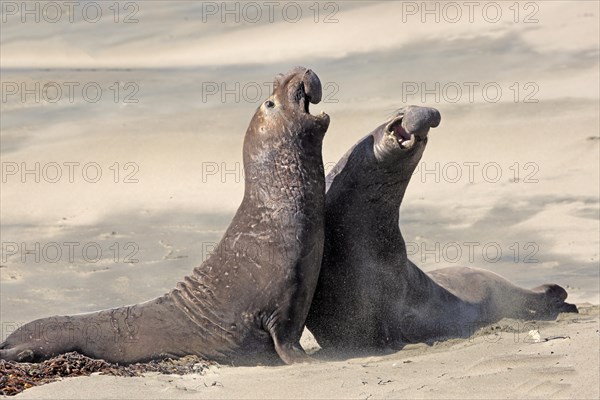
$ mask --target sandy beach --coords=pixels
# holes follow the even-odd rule
[[[333,9],[320,2],[318,19],[308,3],[301,3],[303,17],[294,23],[277,9],[271,22],[264,11],[256,22],[228,19],[224,22],[205,3],[184,2],[136,2],[138,9],[121,7],[118,23],[107,2],[101,4],[103,18],[90,23],[77,8],[71,23],[66,12],[57,24],[46,21],[53,10],[22,22],[22,10],[3,6],[0,65],[2,90],[0,133],[2,176],[0,196],[0,315],[3,340],[17,325],[48,315],[80,313],[141,302],[165,293],[205,259],[228,225],[243,195],[242,140],[251,115],[265,97],[275,74],[303,64],[315,70],[323,82],[324,100],[310,111],[324,110],[332,117],[322,150],[329,170],[348,148],[405,103],[436,107],[442,114],[442,126],[431,132],[428,147],[406,193],[400,214],[403,235],[409,246],[409,258],[426,271],[457,265],[489,269],[526,288],[549,282],[563,286],[582,313],[545,322],[503,321],[467,339],[408,347],[393,354],[343,356],[316,352],[316,364],[279,367],[216,367],[201,375],[170,376],[149,374],[142,378],[98,376],[68,379],[24,391],[19,398],[599,398],[600,208],[599,3],[584,1],[518,2],[518,16],[511,2],[499,2],[500,19],[481,13],[486,1],[469,18],[468,9],[460,2],[461,18],[438,2],[439,17],[423,15],[418,2],[338,2]],[[315,349],[315,343],[305,339],[304,347]],[[139,22],[123,23],[128,14]]]
[[[211,367],[202,374],[174,375],[147,374],[140,378],[125,378],[97,375],[89,377],[71,378],[28,390],[15,397],[26,399],[102,399],[125,398],[135,399],[248,398],[338,398],[342,399],[399,398],[462,398],[483,399],[516,398],[598,398],[600,392],[597,383],[598,361],[598,306],[580,306],[581,314],[562,314],[556,322],[529,322],[505,320],[477,332],[469,340],[452,340],[432,345],[411,345],[397,353],[346,358],[342,355],[315,356],[319,363],[279,367]],[[304,345],[310,348],[310,341],[304,341]]]

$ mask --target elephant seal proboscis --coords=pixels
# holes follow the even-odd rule
[[[431,108],[411,106],[399,110],[395,115],[357,143],[338,163],[327,177],[325,221],[325,248],[319,281],[307,320],[307,327],[324,348],[401,348],[405,343],[428,341],[444,337],[467,336],[461,328],[496,321],[504,317],[531,318],[555,317],[559,312],[577,312],[576,306],[564,302],[567,292],[558,285],[544,285],[531,290],[519,288],[496,274],[485,270],[465,267],[445,268],[426,274],[408,259],[405,243],[399,228],[399,208],[412,175],[426,147],[430,128],[439,126],[441,118],[439,112]]]
[[[309,103],[319,103],[322,95],[320,79],[309,69],[298,67],[276,77],[272,94],[255,112],[245,135],[243,154],[245,170],[245,193],[241,204],[223,238],[211,256],[167,294],[144,303],[90,313],[39,319],[24,325],[9,336],[0,346],[0,358],[8,360],[37,361],[70,351],[77,351],[89,357],[104,359],[111,362],[130,363],[160,358],[196,355],[221,362],[242,364],[267,358],[270,362],[278,356],[286,363],[309,360],[299,342],[317,281],[323,249],[325,180],[322,156],[322,141],[329,125],[329,116],[324,113],[314,116],[309,113]]]

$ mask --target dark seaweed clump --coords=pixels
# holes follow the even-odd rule
[[[75,352],[63,354],[40,363],[24,363],[0,360],[0,395],[13,396],[28,388],[52,382],[65,377],[89,376],[93,373],[108,375],[130,377],[140,376],[146,372],[157,372],[165,374],[175,374],[182,375],[192,373],[201,373],[209,366],[213,364],[196,356],[188,356],[177,359],[170,359],[125,365],[114,364],[101,360],[87,357]]]

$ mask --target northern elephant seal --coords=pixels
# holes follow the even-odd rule
[[[0,346],[0,358],[21,361],[38,361],[62,353],[73,351],[112,362],[129,363],[165,357],[192,354],[223,362],[254,362],[265,354],[270,360],[278,355],[286,363],[307,360],[307,356],[298,344],[318,278],[323,246],[323,214],[325,190],[324,170],[322,158],[322,142],[329,123],[329,116],[323,113],[315,117],[309,113],[309,102],[318,103],[321,99],[321,84],[315,72],[302,67],[297,67],[276,77],[272,94],[255,112],[245,135],[243,154],[245,170],[245,193],[241,204],[223,238],[212,255],[168,293],[145,303],[91,313],[45,318],[28,323],[10,335]]]
[[[468,336],[470,329],[479,324],[498,320],[503,317],[542,318],[556,316],[559,311],[577,311],[575,306],[564,302],[567,292],[558,285],[545,285],[532,290],[519,288],[496,274],[481,269],[463,268],[446,268],[426,274],[408,259],[405,243],[399,228],[399,208],[412,175],[426,147],[430,127],[437,127],[441,118],[436,109],[410,106],[398,111],[395,115],[357,143],[338,163],[327,177],[325,224],[325,248],[319,281],[307,320],[307,327],[323,347],[366,348],[400,348],[406,343],[456,336]]]

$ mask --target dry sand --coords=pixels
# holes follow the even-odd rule
[[[581,315],[563,314],[554,322],[529,322],[505,320],[478,331],[470,340],[452,340],[432,345],[413,345],[393,354],[365,356],[338,361],[316,353],[317,363],[280,367],[212,367],[203,374],[175,375],[146,374],[143,378],[124,378],[96,375],[90,377],[72,378],[30,389],[15,397],[25,399],[106,399],[121,398],[136,399],[249,398],[328,398],[361,399],[390,398],[471,398],[475,399],[526,398],[560,398],[595,399],[600,395],[597,383],[599,362],[598,345],[600,339],[598,306],[580,305]]]
[[[527,288],[551,281],[567,288],[572,304],[600,304],[600,209],[599,12],[597,1],[544,1],[536,3],[538,23],[522,24],[526,3],[521,2],[521,22],[514,24],[508,2],[500,2],[504,15],[499,23],[487,23],[478,13],[474,21],[421,23],[418,15],[402,22],[400,2],[339,3],[338,23],[324,24],[307,21],[243,24],[200,23],[201,3],[140,3],[139,24],[123,25],[104,20],[97,23],[22,24],[12,18],[2,25],[1,83],[95,82],[105,90],[102,100],[93,104],[77,93],[74,102],[21,101],[18,95],[1,102],[0,138],[2,163],[97,163],[104,177],[92,185],[77,175],[74,182],[22,182],[19,175],[8,177],[0,192],[0,230],[3,245],[0,269],[0,314],[3,338],[18,324],[49,315],[85,312],[144,301],[164,293],[199,263],[224,232],[242,197],[241,146],[247,123],[260,100],[214,96],[203,99],[203,83],[241,84],[270,82],[274,74],[297,64],[312,67],[328,87],[325,101],[311,110],[330,113],[332,122],[324,143],[324,157],[329,169],[352,144],[383,121],[395,109],[406,103],[438,107],[443,115],[441,127],[433,131],[421,165],[409,186],[401,212],[402,234],[413,245],[411,259],[426,271],[458,264],[489,269]],[[515,343],[512,332],[495,344],[481,338],[417,347],[392,354],[290,367],[220,368],[201,376],[122,379],[100,376],[72,379],[25,391],[21,396],[50,398],[253,397],[347,397],[598,398],[598,308],[586,315],[561,317],[561,321],[539,324],[540,337],[569,336],[540,343],[525,343],[526,330]],[[407,96],[406,84],[444,85],[455,82],[464,89],[467,82],[496,83],[503,90],[498,102],[488,101],[478,89],[472,101],[465,92],[456,103],[447,96]],[[7,242],[31,247],[66,242],[80,242],[73,261],[65,254],[57,261],[6,251]],[[137,84],[137,103],[113,102],[110,87],[116,82]],[[86,262],[80,251],[85,244],[99,244],[103,256],[95,263]],[[503,255],[491,262],[480,250],[490,242],[499,245]],[[454,253],[426,253],[437,246],[458,244],[463,253],[457,260]],[[126,162],[137,165],[137,183],[123,183]],[[485,164],[499,167],[502,175],[497,181],[481,172]],[[473,259],[468,258],[467,241],[480,243]],[[121,174],[117,183],[110,168],[118,161]],[[472,180],[466,163],[478,163]],[[461,179],[452,179],[455,166],[460,166]],[[136,262],[125,259],[133,248]],[[201,174],[217,165],[217,174]],[[521,89],[515,102],[514,83]],[[524,101],[532,91],[535,102]],[[115,259],[114,244],[121,250]]]

